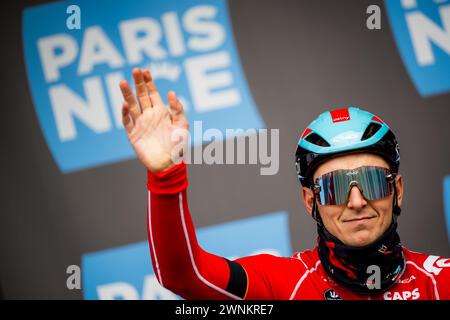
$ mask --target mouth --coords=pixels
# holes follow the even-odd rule
[[[368,221],[375,218],[375,216],[371,216],[369,217],[360,217],[349,219],[344,220],[343,222],[363,222]]]

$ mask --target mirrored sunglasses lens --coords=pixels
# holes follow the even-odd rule
[[[374,200],[381,199],[388,196],[392,193],[392,184],[388,182],[386,177],[389,173],[386,169],[373,167],[362,167],[360,173],[358,182],[360,186],[363,191],[365,197],[370,200]]]
[[[393,190],[391,183],[387,181],[386,177],[389,173],[389,171],[383,168],[375,167],[363,167],[352,170],[338,170],[323,175],[317,179],[316,183],[320,186],[319,203],[323,205],[343,205],[347,200],[350,187],[352,183],[356,182],[366,198],[369,200],[375,200],[383,198],[390,195]]]

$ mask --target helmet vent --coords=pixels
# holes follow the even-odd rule
[[[371,122],[367,127],[361,139],[362,140],[366,140],[373,136],[381,127],[382,126],[378,123]]]
[[[317,134],[316,133],[312,133],[306,137],[305,140],[316,145],[324,147],[329,147],[330,145],[329,143]]]

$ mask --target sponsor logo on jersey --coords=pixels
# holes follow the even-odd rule
[[[423,265],[425,270],[435,275],[439,275],[443,268],[450,267],[450,258],[442,258],[438,256],[431,255],[425,260]]]
[[[422,96],[427,96],[439,94],[450,91],[450,41],[450,2],[446,0],[439,1],[437,0],[386,0],[385,3],[391,28],[402,59],[405,66],[417,89]]]
[[[384,301],[385,300],[416,300],[420,298],[420,293],[418,288],[413,289],[415,290],[409,291],[388,291],[383,294]]]
[[[64,173],[135,158],[135,154],[129,143],[121,122],[122,97],[118,86],[121,79],[131,80],[132,67],[149,67],[163,97],[172,89],[179,95],[190,121],[201,121],[205,130],[211,128],[217,129],[225,136],[226,129],[259,129],[265,126],[255,106],[242,71],[232,31],[226,0],[183,0],[161,1],[121,0],[80,0],[76,1],[63,1],[26,8],[23,13],[23,47],[29,85],[35,110],[46,141],[58,167]],[[81,29],[68,30],[66,8],[74,4],[79,7],[81,14]],[[202,143],[202,137],[194,136],[195,140],[194,144]]]
[[[399,282],[397,283],[401,283],[405,284],[409,283],[417,278],[413,275],[411,275],[411,276],[405,279],[397,281]]]
[[[334,290],[330,288],[324,292],[324,296],[325,300],[343,300]]]

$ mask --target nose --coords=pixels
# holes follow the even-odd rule
[[[348,200],[347,207],[356,210],[360,210],[364,208],[367,204],[366,200],[363,196],[359,188],[356,185],[351,187]]]

